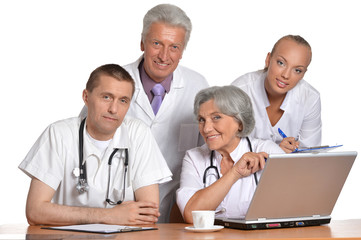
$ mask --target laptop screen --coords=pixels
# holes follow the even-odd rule
[[[325,153],[307,153],[270,155],[256,190],[245,218],[246,220],[269,219],[276,219],[300,217],[325,216],[330,215],[332,211],[355,159],[358,152],[329,152]]]

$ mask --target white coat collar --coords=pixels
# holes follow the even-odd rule
[[[230,155],[235,164],[237,162],[238,162],[243,155],[244,154],[248,152],[251,152],[251,150],[248,143],[247,139],[244,137],[242,137],[238,145],[234,151],[230,153]],[[250,140],[251,142],[251,139]]]
[[[115,148],[122,149],[129,148],[130,144],[129,143],[129,137],[128,130],[126,124],[127,120],[125,117],[122,123],[117,129],[115,133],[111,142],[110,142],[108,147],[103,157],[108,157]],[[99,159],[101,159],[101,153],[98,148],[95,147],[88,137],[85,131],[83,131],[84,142],[83,151],[83,164],[85,163],[86,159],[87,159],[91,156],[95,156]],[[86,128],[86,122],[85,124],[85,130]]]
[[[130,65],[131,72],[129,73],[132,75],[135,82],[135,89],[133,97],[134,104],[137,104],[150,118],[154,118],[154,114],[150,104],[147,96],[144,90],[140,77],[139,68],[138,70],[139,65],[143,58],[143,55]]]
[[[234,162],[234,164],[240,160],[240,159],[246,152],[250,152],[251,151],[249,147],[248,142],[246,139],[247,138],[241,138],[239,143],[235,150],[233,150],[230,154],[230,156]],[[219,167],[222,159],[222,155],[217,151],[215,151],[215,154],[217,161]],[[251,141],[251,138],[250,139]]]
[[[173,88],[180,88],[184,87],[184,80],[181,70],[180,72],[180,68],[182,68],[179,64],[173,73],[173,78],[171,86],[171,90]],[[140,78],[139,70],[138,68],[140,63],[144,58],[144,54],[143,54],[133,63],[131,68],[136,82],[136,87],[137,89],[142,88],[142,84]]]
[[[263,72],[263,70],[261,70],[257,72],[257,79],[255,89],[256,95],[254,96],[260,96],[263,101],[262,101],[264,109],[265,108],[266,108],[270,105],[265,88],[265,84],[266,72]]]
[[[148,98],[144,90],[140,77],[139,70],[138,68],[140,63],[143,59],[145,55],[141,55],[134,63],[132,63],[130,67],[135,81],[135,92],[133,97],[134,99],[134,103],[138,105],[151,119],[153,119],[157,116],[155,116],[151,106]],[[166,95],[164,99],[162,104],[166,105],[165,106],[161,106],[161,110],[163,108],[167,108],[166,104],[174,104],[166,100],[171,96],[167,96],[169,95],[173,95],[176,90],[182,88],[184,88],[184,83],[185,83],[181,69],[182,67],[178,65],[176,69],[173,73],[173,79],[171,84],[169,93],[167,94]],[[160,110],[157,115],[161,115],[163,111]]]

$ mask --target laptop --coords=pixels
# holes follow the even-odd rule
[[[313,226],[331,223],[331,213],[357,155],[355,151],[348,152],[303,153],[289,154],[270,154],[252,199],[245,217],[237,219],[223,218],[216,218],[215,225],[222,225],[229,228],[243,229],[245,230]]]

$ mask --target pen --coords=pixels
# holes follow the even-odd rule
[[[287,135],[279,128],[278,127],[278,131],[280,135],[284,138],[287,138]],[[295,148],[293,152],[297,152],[298,150],[298,148]]]
[[[280,135],[284,138],[288,138],[287,137],[283,131],[279,128],[278,127],[278,131]]]

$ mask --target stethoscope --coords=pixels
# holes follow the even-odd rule
[[[207,172],[211,170],[214,170],[216,174],[217,180],[220,178],[220,175],[218,170],[216,166],[213,165],[213,162],[214,150],[211,151],[210,160],[210,166],[205,169],[203,177],[203,183],[205,188],[206,186],[206,182]],[[248,137],[246,137],[246,139],[248,143],[250,151],[251,152],[253,152],[251,143]],[[256,173],[253,174],[255,179],[256,185],[258,185],[258,181]]]
[[[83,137],[85,122],[86,118],[84,118],[81,123],[79,129],[79,168],[75,168],[73,171],[74,175],[79,178],[78,183],[76,186],[76,188],[79,193],[80,194],[89,191],[89,186],[87,182],[87,178],[86,163],[83,164],[83,150],[84,142]],[[115,202],[109,199],[109,189],[111,176],[111,168],[113,156],[117,153],[116,152],[122,150],[118,148],[115,148],[111,154],[108,161],[108,178],[106,202],[111,205],[115,205],[120,204],[124,201],[125,197],[125,186],[126,176],[128,165],[128,150],[127,148],[123,149],[121,158],[125,159],[124,160],[124,170],[123,193],[122,200]]]

